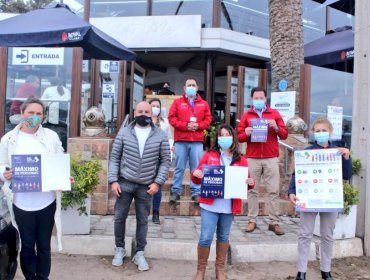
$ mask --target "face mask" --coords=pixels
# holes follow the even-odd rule
[[[152,107],[152,112],[154,116],[158,116],[160,113],[160,108],[154,107]]]
[[[320,144],[324,144],[328,142],[329,140],[330,135],[329,132],[315,132],[314,134],[314,138],[317,143]]]
[[[187,97],[194,97],[196,94],[196,88],[194,87],[186,87],[186,92],[185,92]]]
[[[42,118],[36,115],[31,115],[33,116],[24,117],[22,121],[26,126],[28,128],[34,128],[38,127],[41,123],[42,122]]]
[[[263,100],[253,100],[253,105],[255,109],[262,110],[265,106],[265,101]]]
[[[140,116],[135,116],[135,122],[139,125],[145,127],[151,124],[152,120],[151,117],[144,115],[138,115]]]
[[[231,136],[223,136],[218,138],[218,144],[221,148],[222,149],[228,149],[232,146],[233,142],[233,137]]]

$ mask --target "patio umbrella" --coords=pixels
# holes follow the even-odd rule
[[[0,21],[0,46],[7,47],[79,47],[83,48],[85,58],[91,58],[103,60],[135,60],[136,54],[123,45],[72,12],[66,5],[59,4],[36,10],[7,19]]]
[[[348,72],[353,72],[354,46],[354,34],[353,30],[348,27],[342,27],[344,28],[339,28],[319,39],[309,43],[304,46],[305,63]]]

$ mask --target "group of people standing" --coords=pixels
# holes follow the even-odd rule
[[[210,126],[212,117],[209,105],[198,93],[198,85],[194,79],[189,79],[185,82],[183,95],[172,102],[168,116],[168,121],[160,115],[161,103],[159,99],[151,99],[149,103],[144,101],[138,104],[135,111],[135,121],[127,127],[121,128],[114,143],[109,171],[109,182],[112,186],[112,191],[116,194],[115,217],[116,252],[112,262],[113,266],[121,266],[126,253],[124,247],[125,225],[131,201],[135,199],[137,226],[136,232],[137,246],[133,260],[140,271],[148,270],[149,266],[144,255],[150,208],[153,199],[153,222],[159,223],[159,205],[161,188],[166,180],[170,164],[169,123],[174,128],[174,139],[175,169],[169,202],[176,203],[181,199],[183,175],[188,165],[191,173],[190,189],[193,201],[201,206],[201,231],[198,246],[198,262],[195,280],[204,279],[208,259],[213,238],[216,232],[216,258],[215,267],[216,279],[226,279],[225,263],[229,247],[229,236],[234,215],[241,212],[242,203],[240,199],[212,199],[200,197],[200,185],[203,174],[202,165],[249,166],[249,174],[245,184],[248,194],[248,210],[249,221],[245,230],[248,234],[256,229],[259,210],[258,198],[261,182],[265,184],[269,197],[269,224],[268,229],[277,235],[283,235],[284,231],[279,224],[280,220],[278,203],[280,179],[279,170],[279,152],[278,139],[287,139],[288,131],[279,112],[267,106],[267,94],[263,88],[255,88],[251,90],[252,106],[242,117],[236,131],[231,125],[222,125],[217,129],[215,145],[208,151],[203,153],[204,130]],[[326,280],[333,279],[330,272],[335,214],[320,213],[321,220],[322,260],[322,278]],[[318,213],[303,214],[303,221],[300,226],[299,241],[298,280],[306,279],[309,246],[313,233],[314,218]],[[329,142],[332,126],[325,117],[315,121],[313,128],[316,144],[308,149],[322,149],[335,147]],[[253,128],[252,121],[259,118],[265,119],[268,125],[266,142],[251,142]],[[340,148],[340,152],[343,156],[344,179],[351,177],[351,161],[348,149]],[[295,195],[295,182],[293,176],[290,187],[289,196],[293,204],[299,199]],[[239,153],[239,143],[247,142],[246,156]]]
[[[242,117],[236,130],[225,123],[217,129],[215,145],[208,151],[203,153],[203,131],[211,125],[212,117],[209,105],[198,95],[198,85],[194,79],[189,79],[185,82],[183,95],[174,101],[169,111],[168,120],[161,116],[161,99],[152,99],[148,102],[144,101],[137,104],[134,114],[134,121],[126,127],[121,127],[114,141],[109,166],[108,179],[112,193],[116,196],[114,224],[115,252],[112,265],[121,266],[126,255],[125,244],[126,222],[132,200],[135,201],[136,223],[136,245],[133,261],[141,272],[150,269],[143,252],[147,243],[148,219],[153,202],[153,222],[159,223],[159,207],[161,199],[161,188],[167,179],[171,158],[170,141],[171,135],[170,124],[174,129],[174,140],[175,168],[170,200],[174,203],[181,199],[183,177],[188,161],[190,166],[192,200],[201,206],[201,231],[197,249],[198,261],[195,280],[204,279],[208,259],[213,238],[216,232],[216,252],[215,273],[218,280],[226,279],[225,264],[229,247],[229,236],[234,214],[240,213],[242,208],[242,199],[212,199],[200,197],[200,183],[203,176],[202,165],[249,166],[249,174],[245,184],[245,190],[249,192],[248,202],[249,208],[249,221],[245,230],[250,233],[256,229],[259,209],[257,201],[262,178],[269,195],[269,215],[270,221],[268,229],[278,235],[283,235],[284,231],[279,224],[278,202],[279,192],[279,154],[278,139],[287,139],[288,132],[283,120],[278,112],[267,105],[266,91],[262,88],[254,88],[251,92],[252,106]],[[8,199],[8,205],[12,211],[13,223],[19,230],[22,247],[20,255],[21,267],[26,279],[48,279],[51,265],[50,242],[54,221],[60,228],[60,192],[40,193],[12,194],[11,189],[12,172],[11,167],[11,154],[29,154],[62,153],[63,149],[57,133],[41,126],[46,117],[45,106],[38,98],[30,97],[20,107],[21,122],[1,139],[0,148],[0,166],[3,170],[0,177],[5,183],[3,189]],[[336,213],[319,213],[321,220],[321,263],[322,279],[333,280],[330,271]],[[310,243],[313,233],[315,218],[318,213],[301,213],[301,218],[298,249],[299,255],[297,280],[305,280]],[[316,143],[307,149],[323,149],[335,147],[329,141],[333,128],[330,122],[325,118],[319,118],[314,122],[312,130]],[[252,120],[258,118],[266,119],[268,124],[267,142],[251,142],[251,136],[253,131]],[[348,149],[340,148],[343,160],[343,179],[350,179],[352,172],[351,160]],[[300,198],[296,196],[294,174],[289,189],[289,197],[293,204]],[[247,142],[246,157],[239,152],[239,142]]]

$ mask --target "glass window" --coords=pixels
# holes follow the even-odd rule
[[[354,30],[355,24],[355,17],[350,14],[345,13],[336,9],[331,8],[330,11],[330,29],[334,29],[345,26],[352,26]]]
[[[333,106],[342,107],[343,109],[342,138],[334,143],[339,146],[350,147],[351,139],[352,117],[353,80],[353,74],[320,67],[312,66],[311,77],[311,90],[310,113],[310,125],[312,124],[314,119],[319,116],[327,116],[328,110],[328,105]]]
[[[147,0],[115,0],[111,1],[99,0],[91,0],[90,17],[110,17],[139,16],[143,16],[147,15]]]
[[[253,0],[223,0],[221,3],[221,27],[224,28],[265,38],[269,38],[269,19],[268,0],[261,0],[257,1]]]
[[[318,3],[311,0],[303,0],[303,13],[302,17],[304,29],[304,43],[306,44],[324,36],[326,31],[326,6]]]
[[[21,122],[21,116],[20,105],[30,96],[34,96],[40,98],[45,104],[47,108],[45,119],[43,126],[51,129],[58,133],[63,145],[64,149],[66,149],[69,130],[69,119],[71,92],[72,52],[72,48],[8,48],[8,67],[6,97],[6,117],[5,132],[8,132]]]
[[[202,15],[202,23],[203,27],[212,27],[212,16],[213,0],[186,0],[182,1],[174,0],[153,0],[152,9],[152,15]]]

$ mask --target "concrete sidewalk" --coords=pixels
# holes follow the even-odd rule
[[[285,232],[284,236],[277,236],[268,229],[268,217],[259,217],[256,230],[252,233],[244,232],[247,222],[247,216],[237,216],[233,223],[230,237],[231,251],[229,258],[229,263],[250,262],[283,261],[295,261],[297,257],[297,238],[299,218],[283,217],[281,225]],[[200,217],[194,216],[169,216],[165,217],[161,216],[161,225],[156,225],[149,221],[148,244],[145,251],[146,256],[150,258],[180,260],[196,260],[196,250],[200,232]],[[113,220],[113,216],[92,216],[91,225],[92,229],[90,235],[71,235],[63,236],[63,252],[71,254],[98,255],[113,255],[114,251]],[[334,258],[339,258],[353,256],[363,256],[363,248],[361,238],[336,240],[334,248]],[[127,254],[131,255],[135,240],[136,221],[134,216],[129,216],[127,221],[126,246]],[[314,237],[311,247],[310,261],[319,259],[320,253],[319,246],[320,242],[319,238]],[[211,259],[215,259],[215,248],[211,249]],[[54,252],[57,251],[55,239],[52,243]]]

